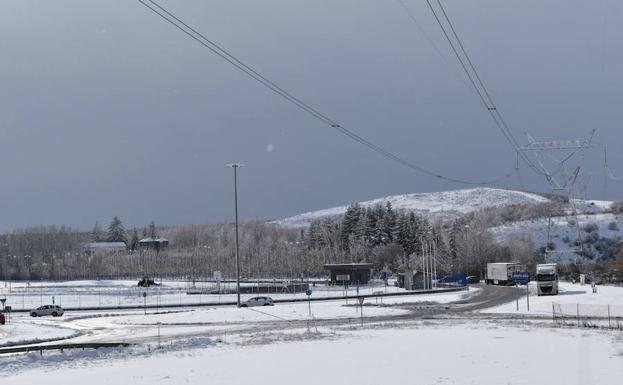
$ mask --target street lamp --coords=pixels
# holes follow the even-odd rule
[[[236,274],[237,296],[237,305],[239,308],[241,304],[240,297],[240,268],[239,245],[238,217],[238,210],[237,187],[237,169],[244,166],[243,164],[235,163],[226,164],[227,167],[233,168],[234,174],[234,189],[235,211],[235,229],[236,251]]]

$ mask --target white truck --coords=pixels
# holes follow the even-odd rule
[[[489,285],[509,285],[513,283],[512,278],[512,272],[519,272],[524,270],[523,267],[520,263],[510,263],[505,262],[501,263],[487,263],[487,274],[485,282]]]
[[[559,293],[558,281],[557,266],[555,263],[549,263],[547,264],[538,264],[536,267],[537,294],[538,296],[545,295],[558,295]]]

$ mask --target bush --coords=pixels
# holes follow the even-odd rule
[[[589,244],[593,244],[597,242],[600,238],[599,233],[596,231],[592,231],[584,238],[584,242]]]
[[[599,227],[594,223],[587,223],[583,228],[584,231],[588,233],[598,231]]]
[[[619,230],[618,223],[615,221],[613,221],[608,224],[608,229],[612,231],[617,231]]]
[[[623,199],[622,199],[612,203],[610,207],[610,211],[615,214],[619,214],[623,213]]]

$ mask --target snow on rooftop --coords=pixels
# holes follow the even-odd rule
[[[168,242],[168,239],[159,237],[157,238],[147,237],[140,240],[139,239],[139,243],[160,242],[158,243],[167,242]]]
[[[84,248],[91,249],[110,249],[125,248],[128,246],[123,242],[91,242],[89,243],[85,243],[81,246]]]

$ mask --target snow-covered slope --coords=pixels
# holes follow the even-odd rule
[[[602,253],[594,247],[596,240],[589,237],[589,231],[597,234],[600,238],[615,239],[623,237],[623,216],[607,213],[596,213],[598,214],[580,215],[575,219],[564,217],[552,217],[551,238],[555,248],[555,253],[551,255],[551,262],[570,263],[584,263],[594,261],[602,258]],[[536,250],[547,245],[548,239],[548,218],[544,218],[536,220],[513,222],[502,226],[494,227],[490,229],[497,241],[503,244],[507,243],[515,237],[529,236]],[[578,248],[574,243],[579,237],[583,242],[583,248],[591,257],[583,257],[572,251]]]
[[[423,215],[427,215],[430,219],[451,219],[466,213],[489,207],[496,207],[519,204],[547,202],[546,198],[536,194],[510,190],[487,188],[467,189],[427,193],[418,193],[390,196],[359,203],[365,207],[390,202],[395,210],[413,211]],[[305,213],[272,222],[287,227],[298,228],[307,227],[312,220],[327,218],[338,217],[344,214],[348,206],[342,206]]]

